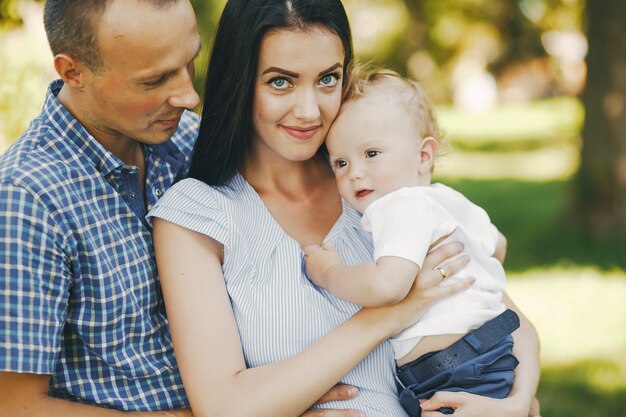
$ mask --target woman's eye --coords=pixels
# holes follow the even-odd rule
[[[268,84],[273,88],[279,90],[284,90],[288,88],[289,88],[290,83],[289,82],[286,78],[282,77],[277,77],[268,81]]]
[[[366,156],[367,158],[371,158],[375,157],[380,154],[380,151],[374,150],[369,150],[366,152]]]
[[[325,87],[333,87],[338,84],[339,78],[336,74],[327,74],[321,77],[319,84]]]

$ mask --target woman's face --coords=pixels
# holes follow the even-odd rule
[[[257,157],[267,154],[291,161],[304,161],[313,157],[323,142],[331,124],[337,115],[341,102],[344,50],[340,39],[336,34],[321,26],[312,26],[302,30],[279,30],[267,33],[261,42],[255,87],[253,109],[253,124],[254,128],[253,151]]]

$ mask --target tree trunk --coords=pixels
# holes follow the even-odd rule
[[[587,1],[589,53],[587,57],[588,75],[583,99],[586,115],[583,131],[583,144],[580,169],[577,178],[577,195],[576,206],[578,214],[595,235],[620,234],[626,233],[626,55],[626,1]]]
[[[405,68],[407,64],[407,61],[411,54],[425,47],[424,46],[427,30],[426,19],[424,7],[424,0],[404,0],[405,6],[409,14],[409,23],[399,59],[401,65],[397,68]]]

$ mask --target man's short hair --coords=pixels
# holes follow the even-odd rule
[[[97,23],[112,0],[46,0],[44,11],[44,25],[50,47],[54,55],[66,53],[83,63],[92,71],[96,71],[103,67],[97,37]],[[125,2],[132,1],[141,1],[149,3],[157,7],[163,7],[175,3],[180,0],[124,0]]]

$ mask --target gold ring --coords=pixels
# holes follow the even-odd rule
[[[441,280],[443,281],[447,276],[447,274],[445,270],[441,267],[437,267],[436,270],[438,270],[440,273],[442,277]]]

